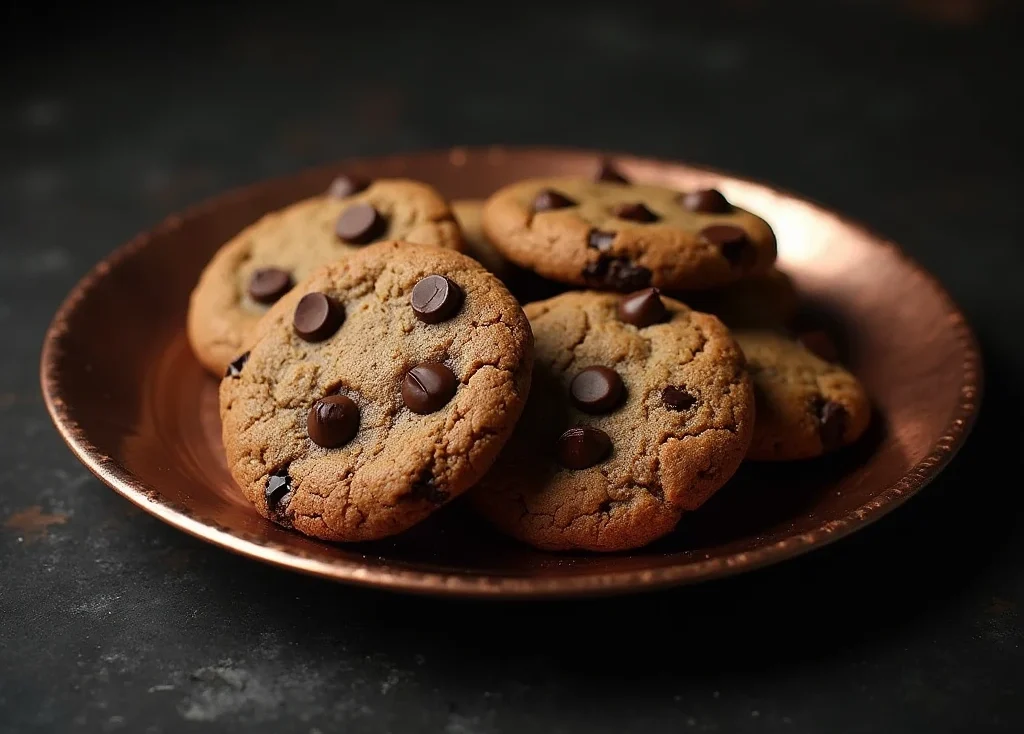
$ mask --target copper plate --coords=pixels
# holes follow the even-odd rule
[[[101,480],[151,514],[198,537],[253,558],[330,579],[422,593],[471,596],[532,597],[627,592],[720,577],[784,560],[842,537],[889,512],[934,479],[962,444],[977,413],[981,389],[980,352],[962,315],[939,284],[890,243],[820,206],[763,184],[689,166],[626,156],[614,156],[631,177],[678,187],[717,186],[733,201],[764,216],[778,233],[781,263],[817,314],[842,331],[847,363],[865,383],[877,407],[877,420],[863,443],[834,457],[795,465],[747,466],[701,510],[686,516],[674,535],[644,550],[619,555],[551,554],[537,552],[494,534],[456,503],[401,538],[360,546],[333,545],[304,538],[262,520],[241,497],[227,472],[219,442],[216,380],[204,374],[189,352],[184,331],[187,297],[203,266],[222,242],[264,213],[320,191],[342,170],[371,177],[406,176],[431,182],[452,198],[483,197],[504,183],[530,176],[592,173],[599,154],[584,151],[485,148],[352,161],[262,183],[227,194],[169,219],[125,245],[96,267],[70,292],[46,335],[41,367],[42,388],[50,414],[71,449]]]

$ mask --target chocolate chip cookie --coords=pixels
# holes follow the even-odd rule
[[[793,322],[799,311],[800,303],[797,291],[791,279],[779,269],[772,267],[763,273],[751,276],[721,288],[678,294],[679,298],[695,309],[716,315],[731,328],[776,328],[783,329]]]
[[[738,330],[733,333],[746,356],[757,399],[757,416],[753,439],[747,457],[752,460],[782,461],[812,458],[853,443],[865,432],[870,420],[870,405],[864,389],[857,379],[841,366],[822,357],[834,357],[835,351],[821,333],[809,334],[807,344],[770,330]]]
[[[451,250],[386,241],[319,268],[276,303],[256,328],[250,351],[236,356],[220,386],[220,409],[228,468],[246,496],[262,516],[316,538],[335,541],[361,541],[389,536],[410,527],[474,484],[488,469],[511,432],[525,403],[531,380],[533,341],[528,320],[504,286],[473,259]]]
[[[776,257],[776,240],[766,221],[729,203],[717,190],[684,192],[611,178],[602,171],[592,180],[576,178],[530,179],[502,188],[488,199],[483,210],[483,226],[489,240],[511,261],[553,280],[600,290],[629,291],[651,286],[669,290],[707,289],[721,286],[769,269]]]
[[[747,451],[754,425],[754,396],[742,353],[726,328],[716,317],[691,310],[678,301],[660,296],[654,288],[625,296],[596,292],[570,292],[524,307],[535,334],[537,355],[531,397],[513,437],[491,471],[470,495],[473,505],[503,531],[541,549],[611,551],[640,547],[672,531],[683,513],[698,508],[733,475]]]
[[[460,226],[466,246],[465,251],[489,270],[500,278],[504,278],[509,268],[509,263],[488,240],[484,232],[481,217],[484,200],[465,199],[452,201],[451,206],[457,221]]]
[[[265,216],[223,245],[205,269],[192,293],[188,317],[188,336],[194,353],[207,370],[221,377],[231,360],[241,351],[258,320],[274,303],[318,266],[350,254],[373,241],[395,239],[462,250],[462,236],[448,204],[431,186],[410,180],[390,179],[368,182],[344,175],[335,180],[327,192]]]

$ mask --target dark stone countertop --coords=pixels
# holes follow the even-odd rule
[[[475,7],[491,19],[439,5],[400,3],[358,11],[309,3],[251,4],[233,14],[190,2],[152,11],[20,3],[4,25],[0,122],[0,501],[0,730],[19,732],[542,732],[1018,732],[1024,730],[1024,501],[1021,494],[1024,241],[1020,15],[1009,11],[973,14],[969,4],[748,2],[715,4],[595,3]],[[730,580],[652,595],[599,601],[501,604],[430,600],[338,586],[268,568],[203,544],[143,514],[90,476],[58,439],[41,404],[36,374],[43,331],[61,299],[80,276],[118,244],[184,206],[235,185],[352,155],[493,142],[603,147],[690,160],[776,182],[861,219],[900,243],[944,282],[969,316],[985,349],[987,395],[974,436],[943,477],[908,505],[863,532],[795,562]]]

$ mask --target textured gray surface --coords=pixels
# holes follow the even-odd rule
[[[0,437],[0,731],[257,732],[747,732],[1020,731],[1024,726],[1024,533],[1019,485],[1024,347],[1020,338],[1024,146],[1019,135],[1020,21],[1010,17],[942,24],[882,11],[880,3],[847,4],[828,19],[810,3],[724,3],[715,9],[670,12],[634,3],[518,7],[496,26],[436,7],[425,17],[400,4],[375,22],[302,3],[232,17],[185,5],[147,21],[92,8],[41,21],[24,8],[3,49],[0,146]],[[88,268],[118,244],[176,209],[231,186],[350,155],[489,142],[571,144],[688,159],[774,181],[861,218],[902,244],[943,280],[974,322],[987,354],[987,400],[975,436],[941,480],[910,504],[861,534],[792,564],[721,583],[637,598],[550,604],[444,603],[336,586],[270,569],[206,546],[140,513],[84,472],[53,432],[40,400],[36,374],[41,335],[61,298]]]

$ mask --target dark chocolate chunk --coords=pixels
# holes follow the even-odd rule
[[[429,474],[425,474],[414,483],[408,496],[414,499],[423,500],[435,505],[439,505],[443,504],[448,500],[450,493],[437,487],[435,478]]]
[[[641,328],[665,321],[669,318],[669,314],[660,296],[660,291],[656,288],[646,288],[623,297],[620,301],[618,307],[618,316],[621,321]]]
[[[587,264],[583,271],[584,278],[590,286],[625,292],[644,288],[650,285],[652,274],[650,270],[644,267],[636,265],[626,258],[610,257],[603,254],[597,261]]]
[[[648,208],[643,203],[638,202],[634,203],[627,203],[617,206],[614,211],[615,215],[621,219],[643,223],[650,223],[658,220],[659,216]]]
[[[437,362],[430,362],[415,366],[406,373],[401,386],[401,392],[404,403],[409,409],[418,414],[427,414],[435,412],[448,403],[457,390],[457,380],[452,371],[445,365]]]
[[[842,445],[848,416],[845,407],[838,403],[819,396],[812,403],[812,410],[819,423],[819,433],[824,450],[832,450]]]
[[[547,189],[540,192],[535,198],[532,205],[532,209],[536,213],[576,206],[577,202],[565,195],[552,189]]]
[[[601,462],[612,452],[612,442],[608,435],[600,429],[587,426],[577,426],[564,432],[558,440],[556,450],[558,463],[566,469],[575,470],[584,469],[595,465]]]
[[[732,209],[731,205],[725,197],[718,191],[714,189],[704,189],[681,194],[679,198],[680,205],[691,211],[703,213],[727,213]]]
[[[613,164],[610,160],[604,159],[600,163],[595,175],[595,180],[598,181],[625,184],[631,183]]]
[[[667,386],[662,391],[662,401],[666,408],[677,411],[684,411],[690,409],[697,401],[696,397],[689,393],[684,387],[678,386]]]
[[[705,241],[719,248],[724,258],[729,262],[732,267],[748,267],[755,256],[755,252],[745,231],[741,228],[730,225],[713,225],[700,230],[699,237]]]
[[[337,198],[345,198],[365,190],[371,183],[369,180],[359,177],[344,174],[334,179],[328,190],[328,195]]]
[[[249,352],[245,352],[230,363],[226,370],[225,377],[240,377],[243,368],[249,357]]]
[[[586,413],[593,414],[602,414],[611,412],[619,406],[625,394],[625,387],[621,378],[615,370],[602,366],[593,366],[583,370],[575,376],[570,385],[570,395],[575,406]]]
[[[464,295],[462,289],[450,279],[440,275],[430,275],[418,281],[412,291],[410,300],[414,313],[420,321],[431,324],[442,322],[454,316],[462,304]]]
[[[324,448],[337,448],[347,443],[356,435],[359,425],[360,415],[358,406],[346,395],[330,395],[315,401],[307,416],[307,432],[312,442]]]
[[[309,342],[317,342],[322,341],[333,335],[342,324],[345,316],[343,307],[325,294],[317,292],[307,294],[300,299],[296,307],[293,317],[293,327],[298,336]]]
[[[292,496],[293,490],[291,480],[287,467],[274,472],[268,476],[265,488],[265,498],[269,514],[280,523],[285,521],[285,512]]]
[[[289,272],[276,268],[271,267],[258,269],[252,273],[248,286],[248,293],[253,300],[263,304],[271,304],[277,301],[293,287],[293,282]]]
[[[387,228],[387,220],[371,204],[360,202],[348,207],[339,217],[336,224],[336,235],[349,244],[367,244],[383,236]]]

